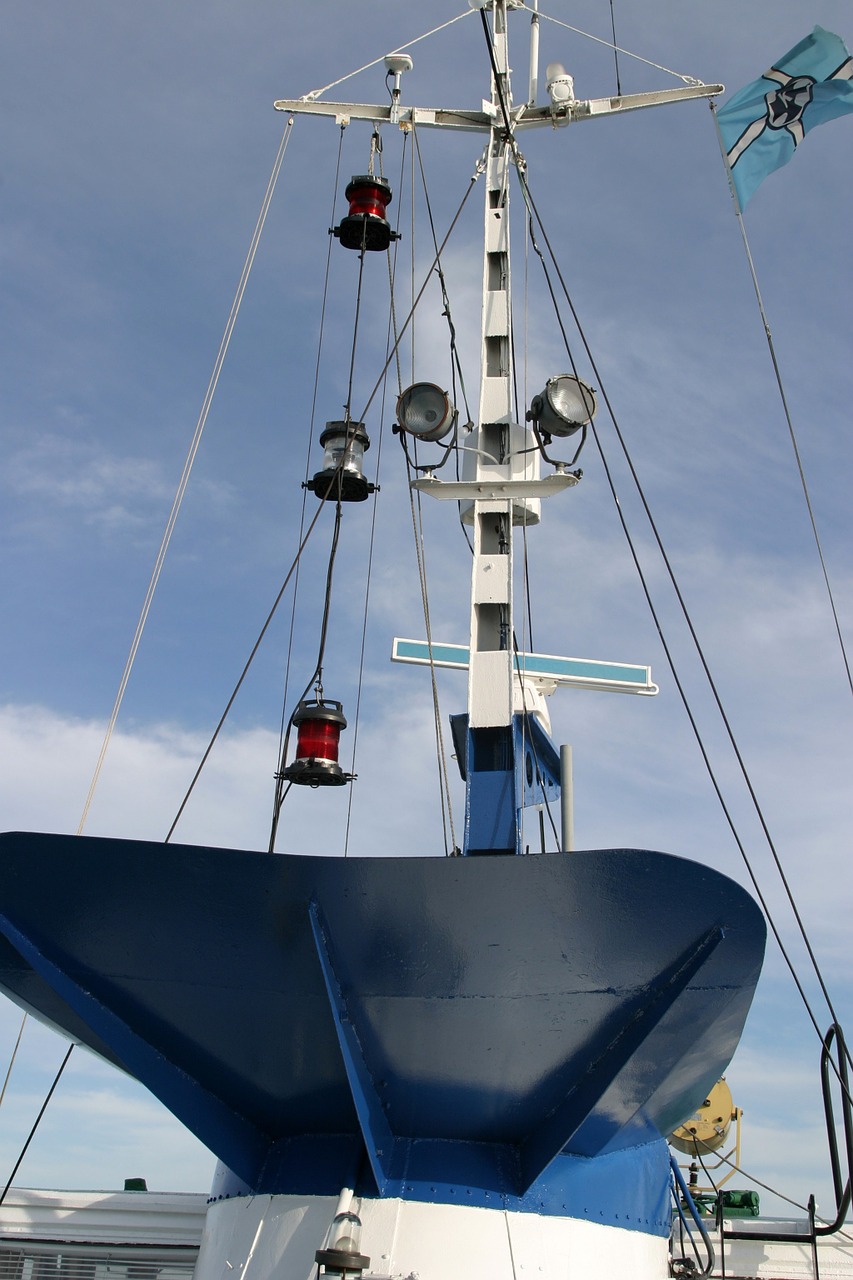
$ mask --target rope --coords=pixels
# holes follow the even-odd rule
[[[788,1204],[804,1213],[808,1213],[808,1207],[782,1193],[778,1189],[763,1181],[734,1162],[731,1158],[718,1152],[714,1152],[715,1158],[728,1165],[742,1177]],[[840,1230],[837,1235],[853,1243],[853,1235]],[[697,1156],[699,1145],[707,1146],[702,1139],[692,1135],[692,1139],[697,1146]],[[816,1215],[819,1221],[825,1225],[829,1225],[829,1220],[820,1215]]]
[[[338,474],[347,456],[343,453],[338,466],[299,545],[295,556],[227,703],[181,803],[164,841],[168,843],[180,819],[214,746],[289,583],[295,572],[302,554],[324,507],[325,503],[337,482]],[[426,288],[435,263],[434,258],[419,292],[412,305],[392,351],[389,355],[361,413],[358,420],[364,420],[411,320],[415,310]],[[481,159],[472,175],[465,193],[441,245],[440,252],[445,248],[477,180],[484,168],[484,163]]]
[[[0,1195],[0,1205],[3,1204],[14,1179],[25,1157],[27,1151],[68,1062],[75,1046],[73,1042],[69,1046],[26,1140],[3,1191]]]
[[[421,495],[412,488],[413,466],[402,430],[400,438],[404,453],[414,542],[429,658],[442,827],[446,856],[456,855],[457,848],[439,694],[432,645],[432,634],[425,552]],[[449,302],[446,292],[441,265],[441,249],[438,245],[418,140],[415,135],[415,150],[417,154],[435,252],[433,267],[439,276],[446,315],[449,321]],[[399,348],[401,335],[397,331],[396,303],[391,278],[391,320],[395,341],[398,390],[402,392],[401,366]],[[412,267],[414,268],[415,244],[412,236]],[[412,345],[412,366],[414,378],[414,339]],[[448,848],[448,829],[451,837]]]
[[[476,182],[485,169],[485,157],[481,157],[470,179],[469,184],[441,244],[428,268],[421,286],[400,329],[394,345],[369,395],[366,403],[359,417],[359,421],[364,420],[383,381],[388,368],[396,356],[399,345],[413,320],[416,310],[426,290],[433,272],[453,232]]]
[[[443,315],[447,322],[450,338],[451,360],[451,374],[458,377],[467,419],[472,419],[461,361],[456,340],[456,330],[452,315],[449,294],[438,248],[437,237],[428,187],[417,130],[413,127],[412,131],[413,135],[431,235],[436,253],[436,271],[439,281],[443,307]]]
[[[168,843],[181,817],[221,731],[227,717],[273,618],[288,585],[296,570],[305,547],[320,517],[329,493],[336,482],[337,472],[330,481],[329,488],[323,496],[313,517],[300,543],[295,557],[288,571],[232,692],[170,827],[163,843]]]
[[[387,53],[331,82],[322,88],[314,90],[303,96],[302,101],[313,102],[331,89],[336,87],[357,75],[376,66],[384,63]],[[391,53],[402,52],[415,45],[437,34],[465,18],[469,17],[472,11],[469,9],[435,28],[411,40],[398,45]]]
[[[686,605],[601,377],[553,251],[524,177],[520,172],[520,180],[542,233],[585,350],[598,382],[621,448],[716,705],[749,795],[825,1000],[834,1022],[839,1021],[761,808]],[[631,536],[597,429],[593,421],[591,428],[616,508],[665,656],[717,798],[774,937],[815,1031],[822,1042],[823,1035],[814,1012],[781,936],[723,795],[670,650]],[[574,362],[561,317],[557,311],[557,318],[573,368]],[[832,1067],[844,1093],[850,1096],[834,1061]],[[556,300],[541,251],[540,256],[556,310]]]
[[[323,700],[322,674],[330,611],[334,567],[339,543],[342,515],[342,505],[339,498],[335,505],[335,519],[326,575],[324,603],[321,625],[318,655],[315,667],[296,705],[306,698],[311,687],[315,685],[317,699]],[[291,728],[293,721],[291,716],[281,750],[279,766],[276,776],[276,789],[268,852],[273,853],[283,799],[289,791],[291,787],[284,788],[286,758]]]
[[[451,844],[448,850],[445,828],[445,854],[454,856],[458,851],[451,807],[449,783],[441,720],[435,665],[433,659],[432,632],[425,562],[425,550],[423,540],[423,524],[420,492],[413,489],[411,483],[411,467],[406,454],[407,476],[417,564],[429,657],[429,664],[432,690],[443,827],[446,812],[447,826],[449,827]]]
[[[789,434],[818,555],[849,688],[853,696],[853,678],[820,539],[796,436],[768,319],[766,314],[742,214],[735,190],[719,125],[715,104],[710,102],[716,132],[733,199],[736,214],[759,313],[767,342],[776,382]]]
[[[351,422],[351,412],[353,385],[362,296],[363,279],[366,250],[366,241],[368,225],[366,217],[362,229],[362,245],[359,255],[359,264],[355,310],[346,403],[345,408],[345,417],[347,422]]]
[[[306,483],[310,475],[319,387],[320,370],[323,347],[333,238],[329,236],[328,240],[313,387],[308,438],[303,479]],[[289,724],[287,717],[288,695],[295,628],[301,561],[296,570],[289,628],[280,724],[278,756],[280,760],[284,758],[285,737]],[[344,133],[347,125],[343,123],[340,128],[338,149],[331,202],[330,225],[334,220],[334,209],[338,191]],[[300,541],[303,536],[308,489],[303,483],[299,530],[296,540]]]
[[[619,51],[616,40],[614,0],[610,0],[610,14],[614,56],[617,96],[621,96],[622,92],[619,62]]]
[[[704,82],[694,77],[680,73],[617,45],[614,38],[613,42],[598,37],[544,13],[539,13],[541,17],[580,36],[614,51],[615,54],[622,54],[682,81],[685,85],[696,86],[702,86]]]
[[[2,1105],[21,1041],[24,1030],[27,1023],[28,1017],[27,1013],[24,1013],[10,1061],[0,1094],[0,1107]]]
[[[376,484],[373,501],[366,573],[366,584],[360,647],[359,667],[350,772],[355,777],[357,752],[360,727],[360,715],[364,680],[367,631],[378,508],[378,498],[384,436],[385,400],[386,390],[383,386],[383,396],[379,414],[380,430],[377,448],[376,473]],[[399,234],[395,244],[393,260],[391,254],[387,254],[390,297],[389,318],[386,333],[386,353],[390,347],[394,304],[394,282],[399,242]],[[354,789],[350,781],[346,817],[343,857],[348,856],[353,804]],[[408,134],[404,132],[400,164],[399,187],[402,193],[408,143]],[[398,209],[396,229],[399,233],[402,210],[402,205]],[[380,147],[380,174],[382,171],[382,152]],[[398,355],[398,384],[400,379]]]
[[[282,164],[292,132],[294,120],[292,115],[286,123],[234,298],[176,493],[156,559],[130,649],[76,834],[81,835],[84,829],[150,609],[193,466],[241,305]]]
[[[619,443],[706,678],[770,852],[833,1022],[839,1022],[820,968],[737,742],[659,532],[576,310],[527,182],[523,160],[512,135],[506,104],[498,83],[499,97],[510,143],[513,147],[520,186],[531,215],[531,236],[533,216],[541,231],[585,351],[599,384]],[[668,645],[622,509],[596,426],[592,421],[591,428],[626,539],[669,666],[720,805],[771,929],[816,1033],[823,1043],[823,1034],[770,911],[719,785]],[[532,244],[541,261],[557,319],[574,374],[576,367],[543,255],[533,235]],[[485,13],[481,11],[482,22],[493,70],[496,76],[495,58]],[[850,1096],[837,1067],[832,1064],[842,1090]]]

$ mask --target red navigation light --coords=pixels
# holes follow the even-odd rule
[[[392,198],[390,183],[384,178],[371,175],[355,175],[344,192],[350,206],[349,213],[333,231],[344,247],[359,251],[363,248],[372,251],[385,251],[397,235],[391,228],[385,216],[386,209]]]
[[[295,759],[284,771],[285,778],[290,782],[309,786],[342,785],[352,778],[342,770],[338,762],[340,734],[347,724],[341,703],[317,699],[311,702],[301,701],[292,718],[292,724],[298,729],[298,736]]]
[[[337,723],[324,719],[310,719],[302,722],[298,729],[297,758],[302,759],[314,757],[329,761],[337,761],[338,757],[341,726]]]

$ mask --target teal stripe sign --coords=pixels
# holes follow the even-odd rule
[[[548,655],[519,653],[516,658],[519,674],[568,686],[652,695],[659,691],[652,681],[650,667]],[[458,669],[468,669],[470,650],[465,646],[415,640],[394,638],[391,657],[393,661]]]

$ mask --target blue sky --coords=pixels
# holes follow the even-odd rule
[[[6,14],[0,73],[3,307],[0,311],[0,586],[6,606],[0,641],[0,827],[75,831],[131,638],[284,124],[271,102],[324,86],[426,30],[422,6],[321,1],[311,8],[261,1],[145,5],[47,0]],[[837,649],[787,433],[707,107],[700,102],[523,137],[532,190],[566,276],[841,1015],[851,1013],[849,829],[852,701]],[[343,211],[347,177],[364,169],[369,134],[354,124],[344,133],[341,180],[334,191],[338,130],[332,121],[298,121],[87,831],[162,840],[296,548],[328,227]],[[662,691],[656,700],[561,692],[552,703],[555,739],[574,743],[579,847],[650,846],[706,861],[743,881],[742,867],[701,766],[615,517],[599,459],[588,445],[581,487],[553,502],[529,540],[536,649],[651,664]],[[853,120],[811,133],[790,167],[770,178],[753,199],[745,219],[844,627],[851,628],[850,226]],[[401,458],[389,433],[384,447],[350,851],[440,852],[428,682],[423,672],[389,666],[391,636],[423,634]],[[213,1160],[141,1091],[79,1051],[18,1176],[24,1186],[115,1186],[135,1174],[159,1189],[207,1189]],[[728,1079],[745,1114],[743,1165],[793,1198],[830,1204],[814,1040],[772,945],[752,1017]],[[620,45],[677,72],[738,90],[819,23],[853,41],[848,0],[716,1],[650,0],[615,8]],[[176,838],[260,849],[267,839],[290,605],[289,596]],[[693,704],[758,872],[813,993],[765,848],[606,423],[601,436]],[[404,97],[421,105],[479,106],[488,82],[477,15],[412,50]],[[369,507],[347,510],[327,660],[326,690],[354,715]],[[449,511],[425,511],[434,636],[465,642],[469,556]],[[55,1035],[30,1026],[4,1102],[0,1168],[9,1169],[65,1048]],[[345,397],[357,258],[334,245],[316,422],[337,417]],[[475,192],[444,263],[469,386],[477,381],[480,191]],[[290,851],[341,850],[347,797],[314,792],[288,800],[278,847]],[[421,138],[437,226],[448,225],[480,151],[476,137]],[[543,20],[541,62],[563,61],[583,98],[614,93],[613,55],[605,48]],[[355,395],[365,397],[381,366],[388,288],[378,261],[369,263]],[[527,396],[567,362],[531,261]],[[329,522],[314,538],[301,590],[294,671],[313,665]],[[447,382],[447,344],[438,298],[429,293],[417,325],[416,376]],[[610,8],[602,0],[552,1],[544,12],[607,40]],[[671,76],[623,55],[619,65],[625,92],[678,85]],[[383,71],[374,68],[326,96],[383,101]],[[526,80],[527,21],[516,14],[510,29],[518,96]],[[450,672],[441,681],[443,715],[464,707],[464,679]],[[392,408],[369,412],[371,476]],[[0,1057],[12,1050],[20,1017],[10,1005],[0,1010]],[[438,0],[428,8],[432,26],[465,11],[462,3]],[[519,315],[526,268],[521,239],[512,262]],[[399,171],[398,140],[389,131],[383,159],[389,176]],[[423,272],[429,244],[420,238],[415,259]]]

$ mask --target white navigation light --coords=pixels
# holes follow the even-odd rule
[[[590,423],[597,410],[597,398],[594,389],[572,375],[559,375],[548,380],[542,393],[533,398],[529,415],[538,425],[541,430],[551,436],[565,437],[571,435],[584,426]]]
[[[343,1280],[358,1280],[370,1264],[370,1258],[360,1253],[362,1226],[360,1218],[353,1212],[341,1212],[336,1215],[328,1231],[322,1248],[315,1253],[319,1274],[330,1279],[339,1277]]]
[[[438,441],[454,427],[457,419],[457,411],[446,392],[434,383],[417,383],[405,390],[398,399],[397,414],[400,427],[419,439],[427,441]]]
[[[548,94],[553,105],[558,106],[564,105],[575,100],[573,79],[565,70],[564,66],[558,62],[547,64],[546,73],[546,85]]]
[[[369,447],[370,441],[363,423],[342,420],[327,422],[319,443],[324,448],[323,468],[304,486],[314,491],[318,498],[334,501],[364,501],[375,488],[362,473],[364,454]]]

